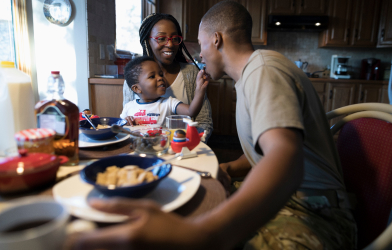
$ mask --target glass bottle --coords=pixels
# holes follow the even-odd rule
[[[59,71],[52,71],[48,79],[48,85],[47,98],[37,103],[35,107],[35,110],[37,118],[37,128],[49,128],[55,130],[56,133],[53,144],[56,155],[63,155],[69,158],[68,162],[63,165],[77,165],[79,161],[78,150],[79,124],[79,110],[76,105],[63,97],[64,89],[65,85]]]

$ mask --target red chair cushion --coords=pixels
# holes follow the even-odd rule
[[[344,125],[340,132],[337,143],[338,152],[340,157],[343,170],[344,179],[348,192],[356,194],[358,203],[356,208],[354,214],[358,227],[358,248],[361,249],[373,241],[386,228],[389,216],[392,206],[392,124],[381,120],[370,118],[361,118],[349,122]]]

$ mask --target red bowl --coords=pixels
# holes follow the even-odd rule
[[[34,153],[28,154],[26,150],[19,150],[20,155],[15,157],[11,157],[0,159],[0,194],[5,194],[19,192],[28,190],[48,184],[55,181],[56,175],[60,165],[68,161],[68,158],[64,156],[58,156],[42,153]]]

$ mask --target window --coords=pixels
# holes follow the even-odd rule
[[[124,50],[139,54],[142,54],[142,48],[139,41],[139,29],[142,21],[141,17],[142,11],[141,12],[142,6],[141,8],[142,1],[132,0],[133,1],[125,0],[116,0],[116,50]]]
[[[11,61],[15,62],[15,52],[14,41],[13,28],[12,17],[11,0],[0,0],[0,61]]]

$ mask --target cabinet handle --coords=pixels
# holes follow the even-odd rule
[[[381,38],[384,39],[385,29],[382,29],[381,34]]]
[[[332,99],[333,93],[332,89],[331,91],[330,89],[329,99]]]
[[[350,36],[350,28],[347,28],[347,33],[346,34],[348,35],[346,35],[348,39]]]

